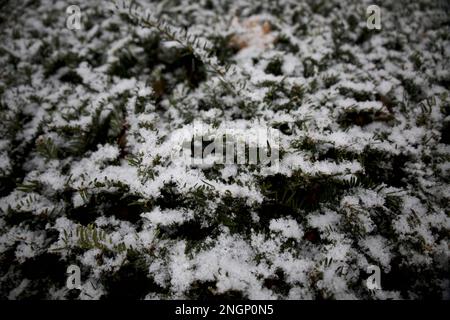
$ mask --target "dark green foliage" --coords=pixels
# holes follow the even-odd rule
[[[264,98],[264,102],[271,108],[275,111],[279,111],[283,110],[287,111],[292,110],[299,107],[301,104],[307,91],[304,85],[300,85],[294,84],[290,89],[287,85],[284,80],[280,81],[266,81],[259,83],[259,87],[265,87],[269,88]],[[285,98],[289,99],[289,102],[281,104],[277,102],[278,99],[282,99]]]
[[[200,244],[208,237],[214,235],[214,231],[217,231],[215,226],[203,227],[198,221],[194,221],[190,220],[180,225],[175,225],[167,227],[160,227],[160,233],[162,238],[166,237],[170,239],[184,239],[188,241],[193,243]],[[193,246],[195,244],[190,244]]]
[[[52,52],[52,48],[51,44],[47,41],[44,40],[39,48],[39,49],[32,58],[32,61],[35,63],[41,64],[45,62],[50,56]]]
[[[316,67],[317,63],[314,59],[310,58],[307,58],[303,60],[303,75],[306,79],[307,78],[314,76],[316,72]]]
[[[56,145],[55,145],[51,139],[42,139],[37,141],[36,145],[36,149],[38,153],[42,155],[43,157],[49,160],[58,158],[58,154],[59,152]]]
[[[129,195],[127,196],[119,194],[107,193],[103,193],[94,196],[94,201],[91,205],[95,207],[103,207],[105,212],[107,216],[111,215],[120,220],[128,221],[135,224],[139,225],[139,220],[141,219],[140,214],[144,212],[144,210],[149,209],[138,203],[139,198]]]
[[[251,208],[246,204],[246,200],[242,198],[235,198],[230,195],[226,195],[218,206],[216,212],[216,219],[217,223],[225,226],[229,228],[232,234],[233,233],[249,235],[252,228]]]
[[[282,59],[277,57],[278,58],[275,58],[268,63],[265,70],[266,73],[272,74],[276,76],[279,76],[283,74],[282,69],[283,61]]]
[[[180,79],[186,79],[191,87],[194,88],[198,87],[199,83],[206,79],[206,69],[202,61],[197,58],[193,54],[186,51],[177,52],[178,58],[174,61],[166,65],[166,70],[169,72],[173,72],[176,74],[181,71],[180,75]]]
[[[81,57],[76,53],[68,51],[68,52],[58,54],[47,62],[46,62],[44,66],[45,68],[44,73],[46,77],[48,77],[56,73],[60,68],[67,67],[72,68],[76,68],[81,61]]]
[[[303,238],[303,239],[308,241],[312,243],[313,244],[317,244],[321,242],[320,234],[318,230],[319,229],[314,228],[313,229],[309,229],[305,231]]]
[[[264,178],[260,183],[261,189],[267,200],[262,205],[259,210],[262,221],[268,223],[271,219],[275,219],[284,216],[291,216],[300,220],[304,212],[308,212],[319,208],[323,206],[332,207],[337,206],[343,194],[353,188],[362,187],[371,188],[375,185],[371,175],[367,176],[363,174],[349,180],[342,180],[335,176],[331,175],[322,175],[310,176],[297,171],[296,173],[289,177],[278,174]]]
[[[441,131],[441,142],[447,144],[447,145],[450,144],[450,121],[445,121]]]
[[[273,276],[270,277],[265,279],[263,283],[266,288],[275,292],[283,296],[287,296],[288,295],[291,288],[291,286],[290,285],[286,283],[285,274],[283,270],[281,269],[277,269]]]
[[[82,83],[82,79],[78,74],[77,72],[73,70],[69,70],[60,77],[60,79],[62,82],[66,82],[71,83],[76,85]]]
[[[423,99],[424,99],[425,95],[422,89],[422,87],[415,82],[414,79],[403,78],[402,83],[404,88],[408,94],[410,100],[417,102]]]
[[[222,300],[241,301],[246,298],[241,291],[233,290],[229,290],[225,292],[220,294],[216,292],[217,288],[216,287],[216,281],[195,281],[191,286],[191,287],[186,294],[188,298],[193,300],[208,301],[224,301]]]
[[[395,36],[394,39],[389,40],[385,45],[385,46],[388,50],[403,51],[404,47],[403,39],[400,37],[399,36]]]
[[[327,89],[334,85],[335,84],[339,81],[339,77],[337,75],[331,74],[329,75],[327,75],[322,78],[324,84]]]
[[[170,182],[165,184],[163,188],[161,188],[160,193],[161,193],[160,197],[158,197],[155,203],[158,206],[162,209],[173,209],[178,207],[182,205],[183,204],[183,200],[182,196],[178,191],[176,187],[176,183],[172,182]]]
[[[71,141],[69,148],[65,149],[64,152],[72,155],[79,156],[88,151],[93,151],[97,148],[98,144],[112,143],[116,143],[121,132],[123,132],[124,126],[123,120],[124,104],[127,98],[127,94],[125,94],[118,97],[114,102],[116,105],[115,109],[108,113],[106,116],[102,115],[103,104],[98,108],[97,108],[92,116],[92,121],[86,130],[81,131],[77,128],[66,127],[66,131],[62,133],[68,136]],[[77,135],[73,134],[77,131]]]
[[[368,41],[376,34],[375,30],[370,30],[367,28],[361,28],[357,38],[356,37],[355,44],[360,45],[361,45]]]
[[[129,78],[133,76],[135,71],[133,69],[138,62],[136,58],[131,52],[127,50],[122,50],[118,55],[118,60],[113,62],[108,69],[108,73],[112,76],[117,76],[121,78]]]
[[[288,37],[286,35],[282,34],[278,36],[274,43],[277,49],[283,51],[294,53],[297,53],[299,50],[298,46],[296,44],[292,44]]]
[[[371,123],[375,121],[388,121],[393,119],[392,115],[381,111],[369,110],[363,110],[359,111],[355,110],[349,110],[342,114],[338,120],[338,123],[345,128],[352,125],[356,125],[362,127]]]
[[[420,53],[418,52],[416,52],[409,57],[411,62],[414,64],[414,67],[416,70],[420,70],[423,64],[423,60]]]
[[[105,273],[104,277],[102,281],[107,293],[100,298],[108,300],[112,299],[129,300],[143,299],[148,294],[152,292],[164,292],[164,289],[157,285],[148,274],[148,264],[145,258],[140,254],[130,251],[127,255],[127,259],[126,261],[117,272],[109,273]]]
[[[299,172],[291,177],[287,177],[280,174],[269,176],[261,181],[261,188],[263,193],[272,201],[274,205],[279,205],[283,208],[290,208],[292,214],[297,217],[300,209],[307,210],[312,210],[318,207],[322,203],[335,200],[336,193],[340,191],[336,185],[332,186],[333,179],[326,179],[326,177],[309,177]]]
[[[356,28],[361,20],[361,17],[359,17],[355,14],[351,13],[347,18],[347,23],[350,29],[352,29],[352,30]]]
[[[367,148],[361,155],[361,163],[364,168],[365,175],[372,181],[377,184],[384,183],[397,187],[405,186],[406,182],[404,179],[408,176],[404,170],[406,162],[410,160],[408,156],[403,154],[397,155],[387,155],[380,151]]]
[[[283,134],[287,135],[291,135],[293,134],[291,126],[287,123],[285,122],[283,123],[278,123],[274,125],[274,127],[279,129]]]
[[[343,149],[332,147],[328,147],[318,151],[315,158],[320,161],[327,160],[337,161],[336,162],[336,163],[340,163],[346,161],[350,161],[354,159],[357,159],[358,157],[359,156],[354,153]]]
[[[289,98],[291,99],[292,103],[301,103],[305,94],[305,89],[303,85],[293,85],[289,94]]]
[[[47,299],[49,291],[52,287],[56,286],[61,287],[65,285],[66,277],[66,263],[61,259],[59,255],[50,253],[43,253],[27,260],[18,266],[18,269],[23,279],[29,279],[30,281],[26,291],[20,297],[20,299]]]
[[[219,60],[222,65],[228,64],[232,58],[238,51],[237,47],[232,45],[232,40],[233,35],[229,35],[227,36],[216,36],[209,40],[213,43],[213,48],[211,51],[211,55],[215,56]]]
[[[367,111],[349,111],[342,115],[339,121],[339,122],[342,126],[347,127],[354,124],[361,127],[373,122],[373,117],[372,113]]]
[[[397,290],[401,292],[402,296],[408,296],[408,291],[412,290],[423,292],[423,297],[427,299],[438,300],[443,298],[437,293],[440,292],[439,284],[429,279],[435,279],[443,276],[442,271],[436,270],[438,269],[428,266],[417,271],[417,267],[406,265],[399,256],[392,261],[392,268],[389,273],[383,273],[381,276],[382,286],[384,290]]]
[[[373,96],[371,92],[363,91],[358,91],[345,87],[340,87],[339,89],[339,93],[345,97],[350,98],[354,98],[357,102],[369,101],[373,100]]]

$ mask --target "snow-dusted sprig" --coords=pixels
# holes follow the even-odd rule
[[[117,244],[113,244],[112,239],[105,231],[98,228],[94,224],[90,224],[87,226],[78,225],[75,231],[75,236],[72,230],[68,230],[64,229],[63,234],[62,240],[64,244],[64,247],[52,249],[56,251],[70,248],[73,239],[75,243],[75,246],[84,249],[91,249],[110,250],[114,252],[121,253],[130,249],[130,250],[134,249],[132,247],[128,248],[125,243],[121,242]]]
[[[217,57],[213,56],[213,46],[208,40],[189,34],[187,29],[181,30],[169,25],[168,23],[159,18],[154,17],[149,10],[145,10],[135,3],[130,1],[116,0],[112,0],[113,4],[119,12],[127,14],[134,22],[143,27],[156,29],[165,37],[169,40],[177,43],[194,56],[201,61],[208,67],[210,72],[216,75],[222,84],[232,93],[237,97],[240,91],[246,88],[247,82],[245,78],[241,77],[236,81],[230,81],[231,77],[238,75],[238,70],[236,66],[227,65],[223,66],[218,63]]]
[[[152,166],[150,166],[143,165],[143,158],[144,154],[142,152],[136,155],[130,155],[127,157],[128,163],[132,166],[137,168],[137,171],[138,175],[141,179],[141,183],[145,184],[148,180],[153,180],[157,174]],[[154,166],[160,163],[161,159],[161,155],[156,155],[153,160],[153,161],[152,165]]]

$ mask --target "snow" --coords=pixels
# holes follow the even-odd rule
[[[8,266],[0,271],[0,299],[32,299],[35,290],[49,299],[68,299],[69,292],[60,276],[45,275],[30,282],[25,276],[24,264],[49,259],[59,268],[77,263],[83,271],[84,282],[77,299],[96,299],[114,294],[112,282],[130,268],[160,286],[145,289],[136,299],[190,299],[206,292],[210,296],[237,294],[250,299],[417,299],[440,296],[448,298],[449,218],[448,205],[450,198],[448,128],[449,123],[448,58],[450,43],[445,34],[446,19],[438,5],[423,0],[419,4],[382,4],[382,31],[365,30],[365,20],[352,21],[354,12],[364,12],[366,3],[331,1],[317,7],[308,2],[281,0],[276,7],[244,1],[224,4],[215,1],[212,10],[206,2],[148,3],[137,1],[141,9],[130,13],[138,17],[150,11],[152,27],[131,24],[101,1],[83,2],[83,30],[72,31],[60,26],[65,26],[64,3],[44,0],[29,7],[25,2],[17,19],[8,19],[10,3],[2,13],[0,103],[0,264]],[[251,147],[273,147],[275,161],[270,165],[253,164],[213,154],[197,157],[190,154],[193,139],[203,148],[202,141],[220,141],[225,134],[228,142],[245,142],[244,157]],[[410,274],[413,280],[374,292],[365,287],[363,277],[370,263],[383,269],[382,278],[391,272]],[[105,246],[84,245],[76,231],[85,228],[106,234]],[[266,67],[278,59],[280,68],[271,74]],[[394,14],[399,9],[406,10],[404,15]]]
[[[291,219],[275,219],[270,222],[270,227],[269,225],[270,230],[278,232],[280,232],[284,237],[289,238],[299,239],[303,236],[303,232],[296,221]]]

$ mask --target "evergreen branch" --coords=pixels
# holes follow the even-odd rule
[[[212,45],[205,39],[200,39],[199,37],[190,35],[187,30],[183,31],[177,30],[166,22],[152,16],[147,9],[144,14],[141,13],[145,11],[136,4],[126,1],[119,1],[123,4],[121,8],[116,0],[114,4],[117,10],[122,13],[126,13],[129,17],[133,19],[135,23],[144,27],[155,29],[171,41],[176,42],[206,65],[209,66],[210,71],[218,76],[219,80],[227,89],[230,92],[237,96],[239,91],[246,88],[247,84],[245,79],[243,78],[239,80],[237,85],[227,79],[228,75],[236,74],[236,66],[234,66],[232,71],[230,65],[225,66],[221,66],[213,59],[209,58],[212,53]],[[213,58],[217,61],[217,56]]]

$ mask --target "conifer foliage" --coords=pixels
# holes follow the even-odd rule
[[[381,30],[366,28],[366,9],[371,2],[351,0],[280,0],[276,2],[204,0],[136,1],[72,1],[81,11],[81,30],[67,28],[66,3],[52,0],[4,1],[0,5],[0,288],[0,299],[104,299],[120,297],[134,299],[203,299],[226,298],[255,299],[449,299],[450,175],[450,90],[450,8],[445,1],[383,1],[381,7]],[[174,153],[182,143],[194,144],[193,123],[201,123],[212,130],[226,126],[248,133],[266,127],[279,131],[279,165],[277,170],[249,163],[192,163]],[[81,268],[82,284],[78,290],[66,288],[66,269],[72,264]],[[370,264],[381,269],[381,290],[370,290],[366,284]]]

